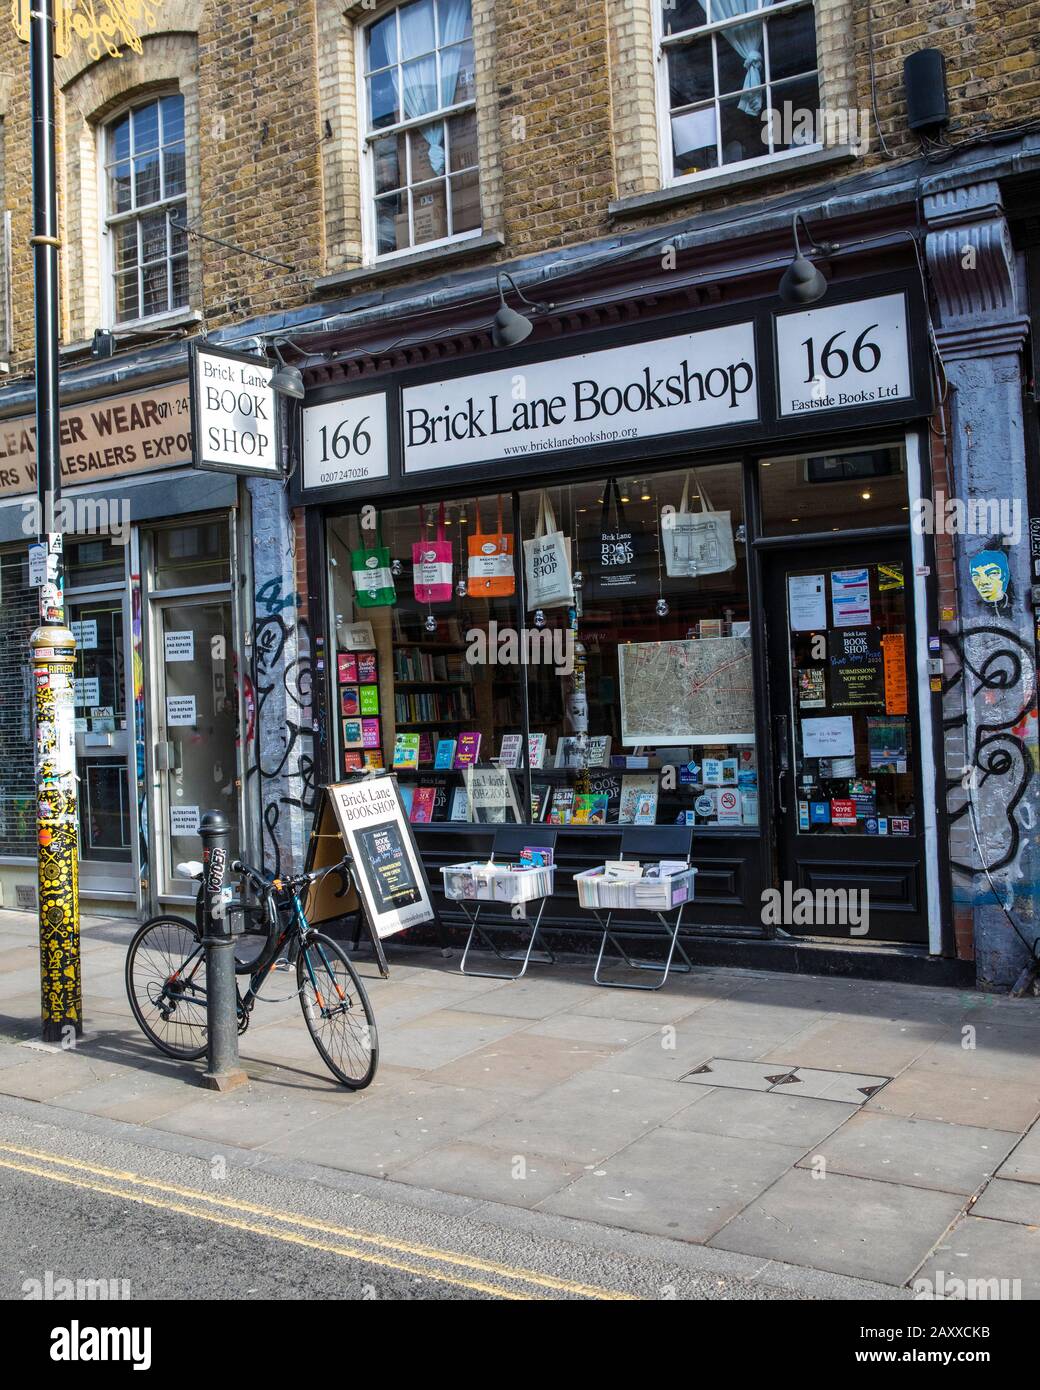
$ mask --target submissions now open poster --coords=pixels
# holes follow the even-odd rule
[[[345,844],[354,861],[356,886],[363,900],[371,926],[380,940],[404,929],[436,920],[429,887],[393,776],[383,776],[350,783],[332,784],[327,789]]]

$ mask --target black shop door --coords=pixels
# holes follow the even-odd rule
[[[771,907],[777,925],[793,935],[843,937],[853,941],[928,942],[914,627],[909,547],[895,541],[868,546],[811,546],[764,556],[764,589],[768,640],[773,772],[777,814],[778,894]]]

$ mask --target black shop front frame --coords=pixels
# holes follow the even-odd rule
[[[774,710],[786,693],[771,674],[762,588],[769,549],[778,542],[769,513],[779,504],[762,489],[763,459],[802,457],[817,461],[902,447],[908,424],[927,414],[929,400],[914,312],[908,314],[909,393],[898,400],[813,409],[792,416],[782,413],[772,306],[739,314],[692,316],[655,325],[655,341],[736,322],[754,325],[757,419],[729,427],[625,440],[435,469],[407,469],[404,408],[408,391],[445,377],[429,370],[373,378],[346,394],[329,389],[306,401],[335,451],[328,407],[363,400],[369,413],[345,431],[372,450],[383,437],[385,473],[309,488],[301,485],[315,470],[297,467],[297,501],[307,507],[308,566],[315,623],[322,781],[344,776],[343,752],[365,755],[363,720],[393,716],[392,728],[380,729],[380,758],[390,765],[399,724],[421,737],[425,723],[440,736],[483,733],[475,765],[501,757],[503,736],[520,745],[520,767],[510,770],[515,809],[504,794],[506,819],[528,820],[546,786],[586,797],[608,793],[607,824],[598,823],[601,804],[583,806],[590,818],[559,825],[559,915],[576,916],[567,891],[569,874],[611,856],[619,830],[617,794],[658,773],[657,823],[673,823],[679,813],[693,811],[695,857],[700,871],[694,925],[741,934],[764,935],[762,892],[781,881],[785,868]],[[485,629],[537,631],[543,640],[566,633],[565,609],[527,610],[523,550],[543,488],[552,499],[567,490],[563,528],[575,543],[573,569],[585,563],[587,537],[601,530],[601,510],[624,507],[626,523],[639,520],[639,509],[656,511],[652,531],[660,547],[660,510],[703,488],[712,508],[730,513],[741,584],[715,576],[694,605],[662,561],[621,608],[599,609],[588,672],[589,712],[609,708],[602,696],[619,646],[661,641],[745,641],[754,691],[751,727],[719,731],[718,743],[673,744],[647,754],[648,743],[623,744],[614,706],[612,728],[586,730],[598,744],[592,777],[578,779],[557,762],[560,731],[548,729],[548,767],[532,766],[530,738],[551,724],[542,676],[522,654],[519,673],[499,662],[500,690],[481,691],[463,665],[473,621],[461,610],[457,629],[441,627],[453,604],[401,604],[399,613],[343,609],[344,573],[364,541],[358,524],[365,506],[379,513],[396,590],[413,598],[411,550],[421,526],[435,539],[443,502],[453,535],[498,534],[498,497],[502,497],[502,533],[511,536],[515,593],[484,599]],[[427,742],[420,768],[398,770],[402,786],[434,787],[439,808],[415,827],[434,880],[438,866],[480,852],[493,821],[451,821],[451,780],[433,766],[438,747]],[[650,342],[645,325],[639,335],[626,331],[503,357],[516,376],[529,365]],[[880,524],[898,545],[908,546],[906,474],[898,507],[858,529],[850,516],[839,535],[853,565],[857,529],[877,536]],[[358,680],[340,638],[354,620],[371,621],[382,639],[375,664]],[[923,873],[916,873],[917,909],[878,939],[925,940]],[[436,704],[455,685],[470,690],[477,704]],[[735,820],[728,792],[733,785],[755,813]],[[451,585],[458,586],[466,548],[455,540]],[[375,685],[377,714],[362,710],[360,686]],[[913,299],[913,282],[886,280],[883,290]],[[830,334],[813,348],[844,352],[844,339]],[[724,818],[699,815],[710,799],[725,804]],[[446,380],[468,388],[470,374],[459,365]],[[916,688],[915,648],[908,646],[908,681]],[[577,640],[588,637],[586,604],[577,622]],[[303,436],[312,450],[318,435],[305,416]],[[373,403],[385,400],[385,420],[371,419]],[[861,363],[872,357],[869,334],[861,348]],[[440,656],[456,659],[454,665],[423,665]],[[919,754],[924,737],[914,725],[913,744]],[[505,714],[488,722],[496,698]],[[357,686],[344,705],[342,685]]]

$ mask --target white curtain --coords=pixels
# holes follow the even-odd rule
[[[745,73],[743,89],[759,88],[764,80],[764,56],[762,51],[760,23],[745,28],[723,29],[720,34],[735,50],[744,61]],[[759,9],[758,0],[712,0],[711,16],[712,20],[728,19],[755,12]],[[755,91],[743,96],[738,103],[738,108],[750,116],[759,116],[764,106],[764,91]]]
[[[464,50],[460,47],[447,47],[458,44],[468,35],[471,15],[471,0],[440,0],[439,10],[440,28],[439,43],[444,51],[441,55],[441,93],[433,93],[437,77],[433,55],[410,68],[419,78],[414,84],[405,79],[402,97],[406,118],[418,116],[441,105],[446,96],[449,104],[453,97]],[[445,155],[442,122],[436,122],[420,132],[427,143],[429,163],[435,174],[443,174],[445,170]],[[402,11],[402,25],[408,11]]]

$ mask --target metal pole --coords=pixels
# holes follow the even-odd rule
[[[203,1076],[203,1084],[212,1090],[228,1091],[246,1083],[249,1079],[239,1065],[237,999],[234,963],[234,942],[226,906],[231,892],[228,888],[230,825],[224,813],[211,811],[202,818],[200,831],[203,847],[204,929],[203,944],[206,950],[206,973],[208,1052],[207,1069]]]
[[[35,0],[30,11],[30,52],[35,342],[36,457],[39,512],[33,580],[40,590],[40,624],[30,639],[34,677],[38,868],[43,1038],[67,1043],[82,1031],[78,882],[78,824],[74,718],[75,639],[65,623],[62,564],[62,540],[58,507],[60,492],[58,341],[58,233],[54,116],[54,0]]]

